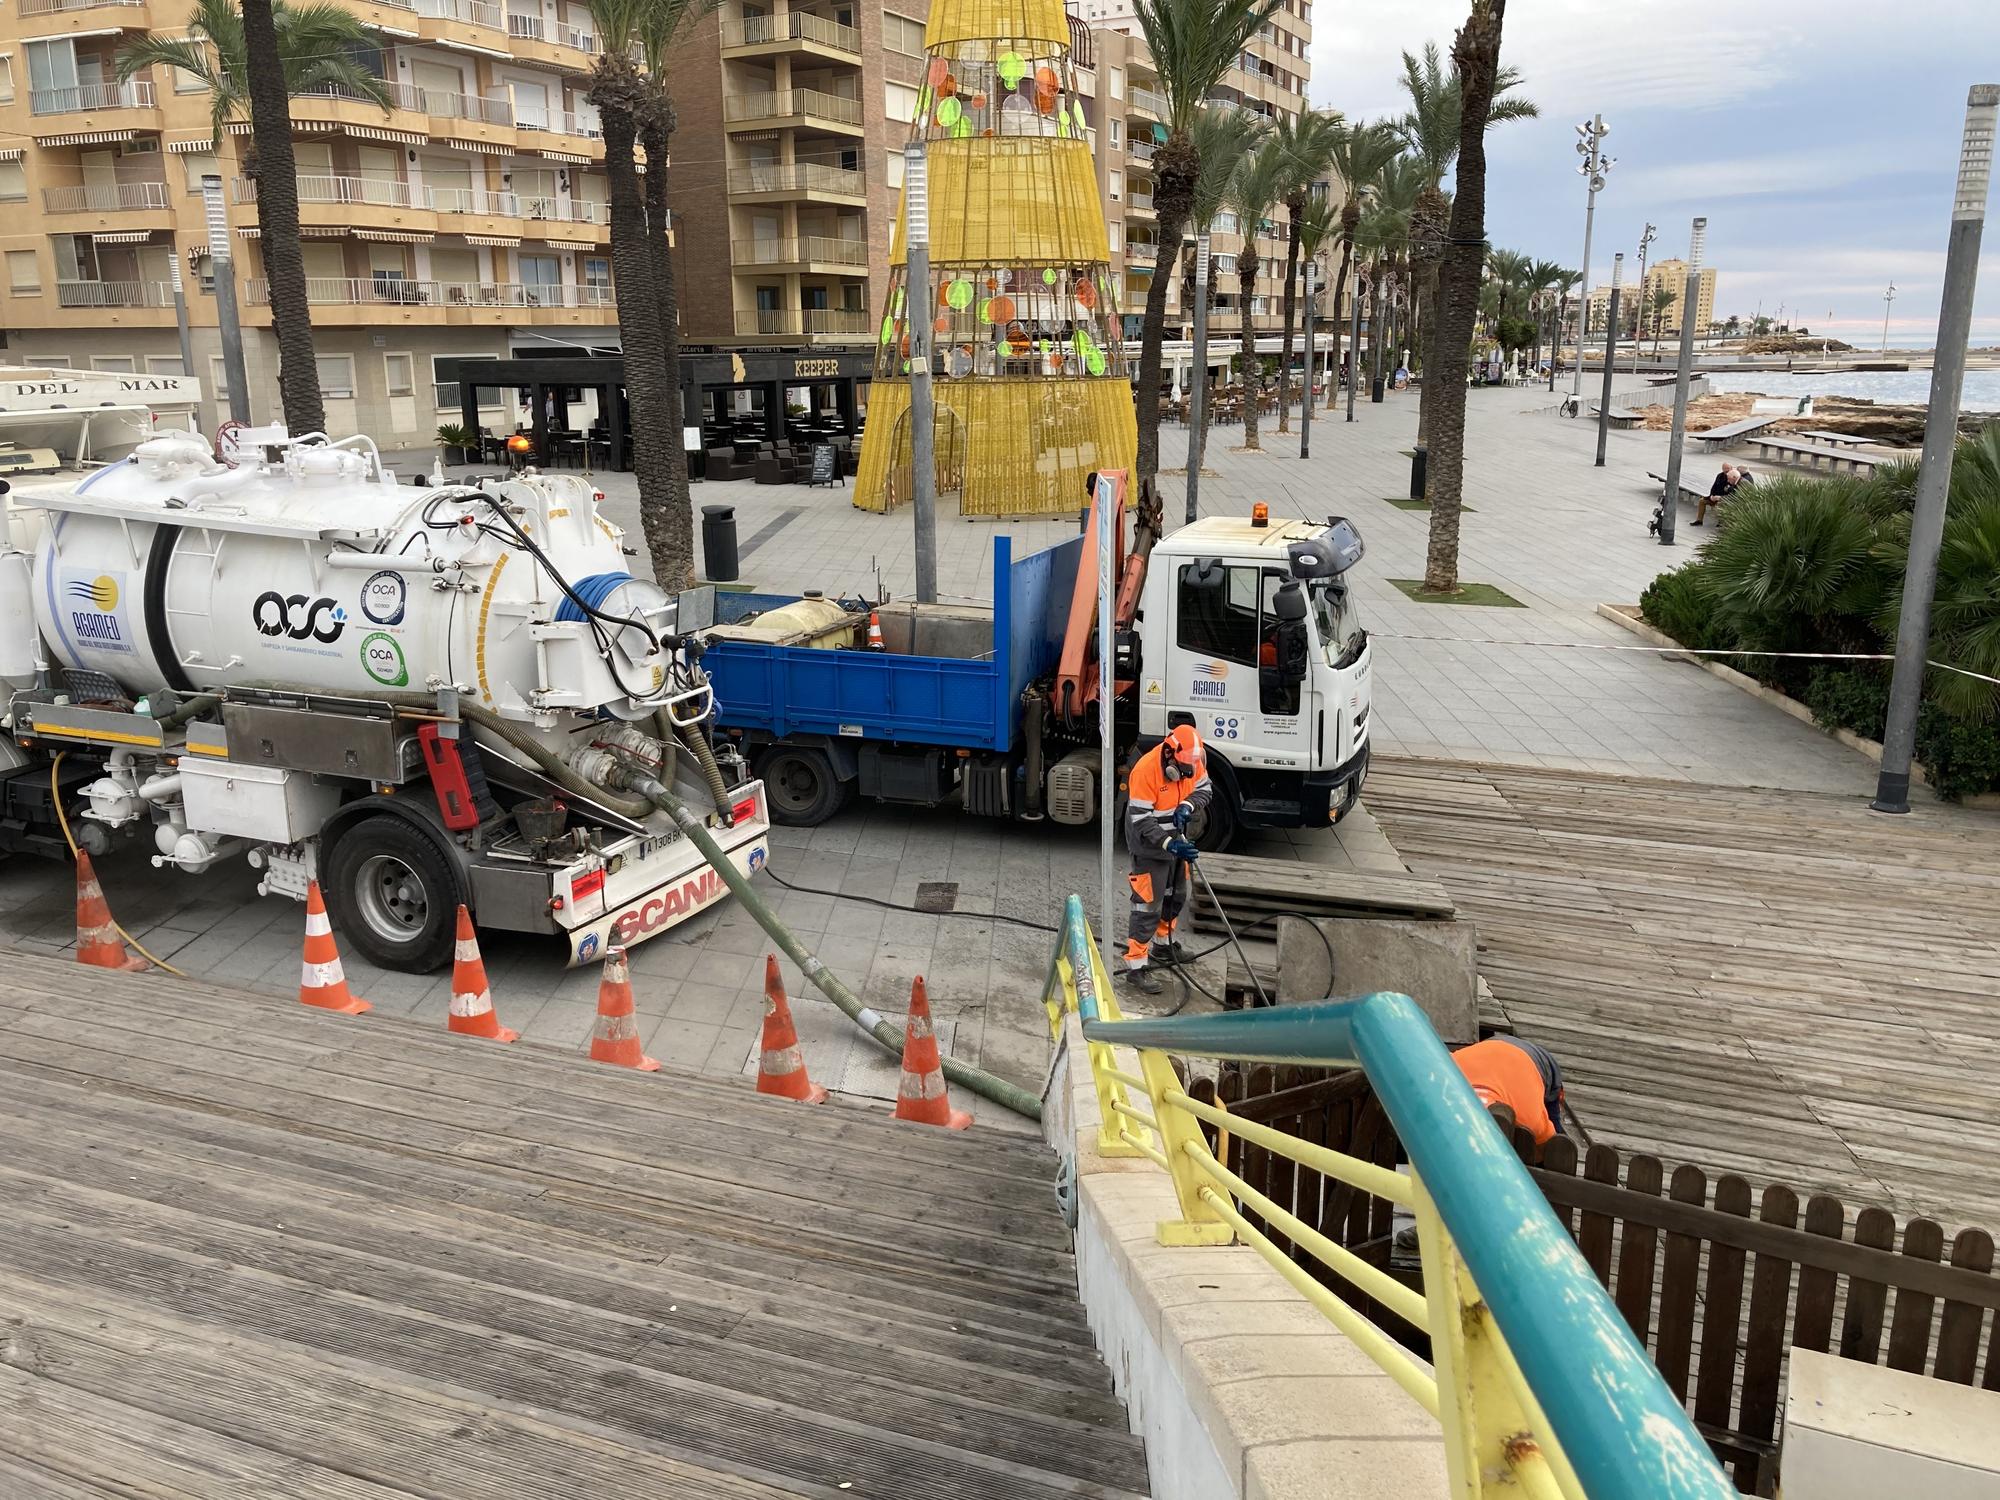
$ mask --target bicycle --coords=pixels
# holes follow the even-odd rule
[[[1566,418],[1575,418],[1579,416],[1581,411],[1581,399],[1573,393],[1563,397],[1559,407],[1559,414]]]

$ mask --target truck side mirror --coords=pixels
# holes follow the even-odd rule
[[[1276,669],[1281,681],[1290,684],[1302,683],[1307,676],[1310,650],[1310,641],[1306,623],[1307,607],[1302,590],[1296,581],[1288,580],[1281,584],[1273,598],[1273,612],[1275,619]]]

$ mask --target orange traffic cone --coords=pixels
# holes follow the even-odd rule
[[[303,1004],[346,1014],[359,1014],[372,1008],[370,1003],[350,995],[319,884],[313,879],[308,888],[300,999]]]
[[[78,849],[76,856],[77,890],[76,913],[78,962],[84,965],[135,972],[150,967],[145,960],[128,952],[110,913],[88,853]]]
[[[598,1010],[589,1053],[592,1060],[644,1071],[660,1069],[659,1061],[644,1055],[638,1033],[625,950],[619,946],[612,946],[604,962],[598,1000]]]
[[[867,650],[880,652],[886,650],[877,612],[871,609],[867,634]]]
[[[767,955],[766,994],[757,1091],[802,1102],[819,1103],[827,1099],[827,1090],[810,1082],[775,955]]]
[[[517,1040],[518,1033],[498,1023],[485,970],[467,908],[462,903],[458,908],[454,966],[447,1029],[453,1033],[506,1042]]]
[[[951,1109],[923,979],[920,975],[913,980],[895,1118],[955,1129],[967,1129],[973,1121],[969,1113]]]

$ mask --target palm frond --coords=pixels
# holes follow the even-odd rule
[[[1232,177],[1239,163],[1253,153],[1265,137],[1267,128],[1256,116],[1228,105],[1212,105],[1196,117],[1191,133],[1200,164],[1195,184],[1190,222],[1198,229],[1207,227],[1222,209]]]
[[[1265,22],[1284,4],[1284,0],[1134,0],[1134,10],[1161,80],[1161,89],[1168,103],[1167,122],[1170,134],[1185,135],[1208,103],[1208,97]]]

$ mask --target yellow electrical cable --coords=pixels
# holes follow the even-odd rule
[[[74,861],[80,851],[71,831],[62,805],[59,782],[59,769],[68,752],[60,750],[53,759],[51,770],[51,786],[52,798],[63,836]],[[186,973],[151,953],[112,917],[112,925],[124,940],[152,964],[178,977],[189,978]]]

